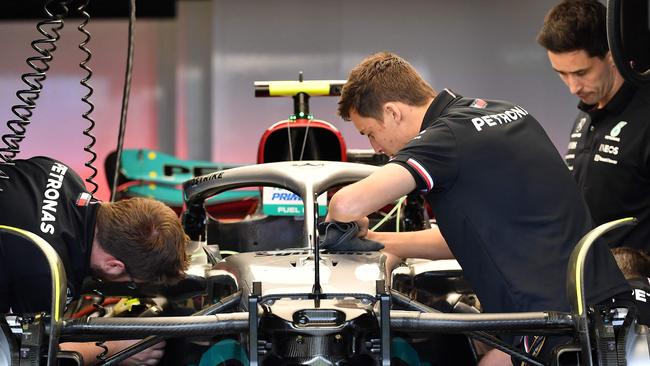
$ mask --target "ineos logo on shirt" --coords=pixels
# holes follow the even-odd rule
[[[58,203],[57,201],[60,195],[59,191],[62,185],[64,176],[68,169],[65,165],[58,163],[54,163],[51,168],[43,195],[44,197],[41,209],[41,219],[40,230],[44,233],[54,234],[55,230],[53,223],[56,221],[56,216]]]
[[[610,154],[614,155],[618,155],[619,147],[617,146],[613,146],[606,144],[601,144],[599,147],[599,151]]]

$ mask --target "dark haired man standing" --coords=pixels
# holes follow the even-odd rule
[[[608,47],[606,32],[606,7],[596,0],[572,0],[562,2],[551,9],[544,19],[544,24],[537,38],[538,43],[548,51],[548,57],[553,68],[572,93],[580,99],[578,106],[580,111],[573,125],[565,160],[586,200],[596,225],[625,217],[636,217],[639,221],[638,225],[625,227],[611,232],[608,241],[612,247],[625,246],[648,251],[650,247],[650,119],[650,86],[636,87],[624,81],[614,63]]]

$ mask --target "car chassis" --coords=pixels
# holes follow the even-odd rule
[[[66,288],[65,272],[57,255],[45,241],[33,234],[1,225],[0,231],[22,236],[36,244],[47,258],[52,270],[52,306],[50,314],[21,317],[23,332],[12,335],[2,320],[4,338],[0,338],[0,350],[4,349],[11,365],[55,365],[57,360],[72,356],[58,350],[59,342],[145,338],[132,346],[102,361],[100,365],[112,365],[167,338],[231,335],[239,335],[250,365],[302,365],[391,364],[391,332],[462,334],[508,353],[515,359],[534,365],[544,365],[533,357],[500,340],[495,334],[574,335],[578,342],[560,348],[554,364],[562,364],[559,355],[572,353],[581,365],[648,364],[649,346],[648,327],[637,325],[631,311],[627,317],[612,311],[594,311],[585,302],[583,274],[586,255],[594,241],[606,232],[622,225],[633,223],[634,219],[624,219],[605,224],[591,231],[578,243],[571,256],[567,286],[571,312],[546,311],[542,312],[478,314],[441,313],[389,287],[390,280],[385,273],[385,256],[378,252],[333,252],[319,249],[317,196],[331,189],[363,179],[377,169],[373,166],[353,163],[317,161],[302,161],[259,164],[220,171],[191,179],[184,184],[185,210],[183,214],[183,226],[190,239],[190,250],[193,254],[192,270],[223,290],[214,295],[219,300],[191,316],[151,317],[143,318],[91,317],[71,320],[63,318]],[[293,248],[236,254],[220,260],[217,246],[207,244],[208,221],[204,200],[225,191],[250,186],[272,186],[288,190],[302,197],[304,204],[303,242]]]

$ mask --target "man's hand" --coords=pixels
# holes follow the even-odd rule
[[[120,365],[127,366],[156,365],[160,362],[164,354],[164,348],[166,343],[163,341],[146,349],[141,352],[136,354],[121,362]],[[133,344],[139,342],[139,340],[127,340],[125,341],[111,341],[106,343],[110,344],[108,349],[122,350]]]
[[[369,227],[369,220],[366,216],[356,221],[359,229],[357,236],[361,238],[363,238],[367,236]]]
[[[384,245],[378,242],[363,238],[358,235],[359,229],[358,225],[356,221],[347,223],[334,221],[330,222],[322,222],[318,224],[320,247],[326,249],[333,251],[377,251],[383,249]]]
[[[157,365],[160,361],[164,354],[165,341],[163,341],[123,361],[121,365],[131,366],[148,365]],[[98,362],[97,355],[101,353],[102,349],[93,342],[67,342],[59,345],[62,350],[78,352],[82,357],[84,361],[84,365],[93,365]],[[108,348],[108,354],[104,357],[109,357],[133,344],[139,342],[139,340],[125,340],[121,341],[108,341],[103,344]]]
[[[485,353],[481,359],[480,358],[479,366],[499,366],[512,365],[511,356],[497,349],[491,349]]]

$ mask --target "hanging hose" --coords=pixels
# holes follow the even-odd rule
[[[396,217],[397,222],[396,225],[396,232],[399,232],[400,208],[406,198],[406,196],[402,196],[397,202],[393,208],[376,224],[369,230],[374,231],[380,228],[385,222],[394,217]],[[394,216],[396,212],[397,212],[396,216]]]
[[[124,141],[124,135],[126,127],[126,119],[128,107],[128,101],[130,90],[133,62],[134,38],[135,17],[136,9],[135,0],[130,0],[129,28],[128,29],[128,46],[124,87],[122,99],[121,115],[118,136],[118,141],[116,153],[116,158],[113,182],[111,189],[110,202],[114,201],[116,197],[116,192],[120,168],[120,164]]]
[[[305,132],[302,144],[300,155],[298,160],[301,161],[303,160],[303,156],[306,144],[307,137],[309,132],[309,128],[312,120],[311,118],[309,119],[308,120],[307,125],[305,129]]]
[[[39,55],[27,58],[26,62],[33,71],[25,73],[20,77],[29,89],[21,89],[15,94],[22,103],[12,106],[11,110],[17,118],[7,122],[7,127],[12,131],[2,136],[2,142],[6,145],[0,148],[0,165],[12,165],[14,159],[20,151],[20,143],[25,137],[26,130],[31,121],[32,114],[46,78],[46,73],[49,69],[49,64],[53,59],[53,53],[56,49],[56,42],[60,37],[60,30],[64,27],[63,18],[68,14],[67,0],[47,0],[43,8],[49,18],[38,23],[36,29],[45,37],[32,41],[31,46]],[[59,4],[59,8],[56,12],[50,8],[53,3]],[[0,169],[0,178],[8,179],[7,175]]]
[[[293,161],[294,160],[293,155],[292,143],[291,128],[291,123],[288,123],[287,126],[287,133],[289,152],[289,161]]]
[[[91,174],[84,180],[93,187],[90,193],[95,194],[98,189],[98,184],[93,180],[97,175],[98,171],[93,164],[97,158],[97,154],[92,150],[97,140],[92,133],[95,123],[90,115],[94,109],[94,105],[90,100],[94,90],[88,82],[91,78],[93,74],[91,69],[87,65],[93,55],[86,46],[89,42],[91,38],[90,34],[85,28],[90,19],[89,13],[85,10],[90,0],[85,0],[77,9],[82,18],[82,22],[77,28],[85,37],[79,45],[79,49],[81,49],[86,56],[79,66],[86,72],[86,76],[80,81],[81,85],[86,88],[88,92],[81,99],[88,107],[87,111],[81,115],[88,123],[88,128],[84,129],[83,134],[90,139],[90,143],[84,147],[84,151],[90,155],[89,159],[84,165],[91,170]]]

